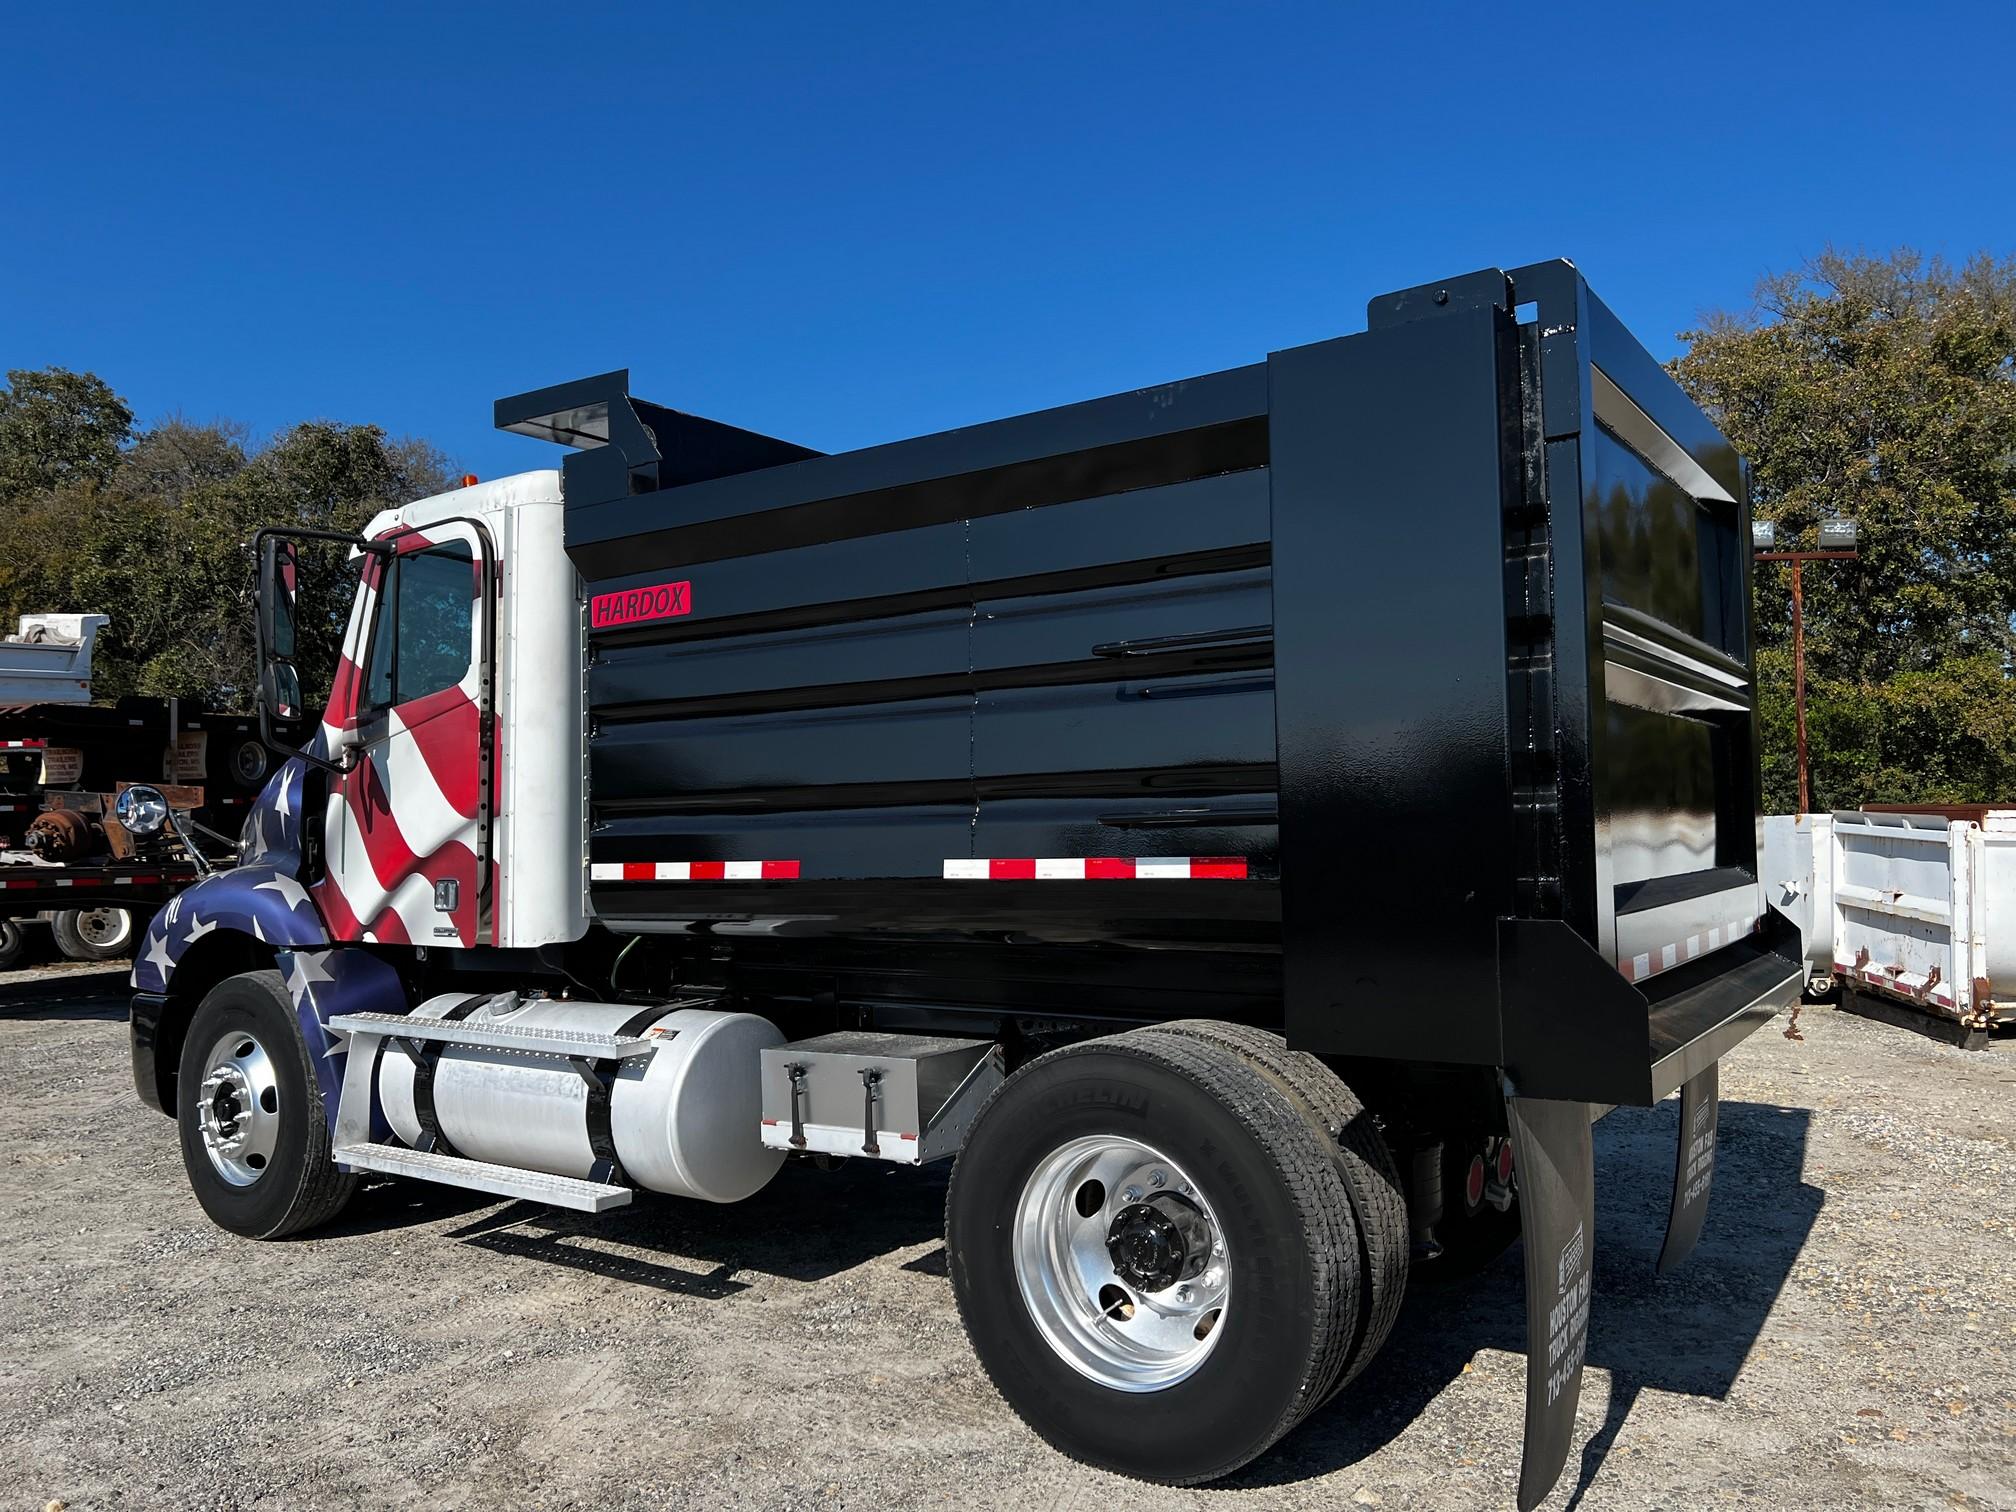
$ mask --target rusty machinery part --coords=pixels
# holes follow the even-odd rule
[[[24,846],[45,861],[63,862],[80,860],[103,848],[105,841],[104,829],[93,817],[75,810],[51,810],[40,814],[29,826],[24,837]]]

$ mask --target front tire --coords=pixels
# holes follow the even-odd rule
[[[51,925],[56,947],[66,958],[85,961],[106,961],[131,954],[137,932],[133,914],[124,908],[108,907],[63,910],[54,915]]]
[[[230,976],[205,995],[189,1025],[179,1066],[177,1112],[181,1149],[192,1190],[207,1214],[222,1228],[249,1238],[278,1238],[330,1220],[346,1205],[358,1181],[335,1166],[322,1092],[289,997],[278,971],[266,970]]]
[[[1075,1458],[1148,1481],[1188,1485],[1225,1476],[1264,1451],[1326,1397],[1345,1367],[1359,1320],[1360,1254],[1349,1203],[1322,1131],[1242,1056],[1223,1046],[1140,1030],[1058,1051],[1019,1070],[983,1108],[954,1169],[947,1200],[947,1246],[955,1297],[978,1358],[1005,1399],[1049,1443]]]

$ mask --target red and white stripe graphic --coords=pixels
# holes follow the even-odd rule
[[[594,863],[590,867],[591,881],[653,882],[698,881],[794,880],[800,877],[800,862],[796,860],[682,861]]]
[[[25,749],[45,749],[47,744],[46,738],[30,738],[28,739],[12,739],[0,740],[0,749],[8,750]]]
[[[478,593],[469,666],[460,683],[387,710],[387,731],[355,769],[333,782],[323,817],[328,872],[310,889],[333,938],[398,944],[437,941],[448,931],[459,945],[475,945],[477,888],[475,854],[480,723],[475,699],[480,673],[482,594]],[[369,554],[361,565],[361,582],[323,722],[324,741],[330,743],[363,709],[364,668],[385,570],[384,558]],[[388,536],[399,555],[454,541],[465,542],[479,559],[482,547],[468,526],[452,522],[425,533],[404,529]],[[452,909],[438,910],[436,884],[454,881]]]
[[[1694,959],[1700,955],[1718,950],[1755,932],[1760,921],[1754,917],[1733,920],[1725,924],[1620,960],[1619,969],[1628,981],[1641,981]]]
[[[1242,857],[1146,857],[1136,858],[1080,857],[1072,858],[1004,858],[946,859],[942,876],[948,880],[1236,880],[1248,878],[1248,862]]]

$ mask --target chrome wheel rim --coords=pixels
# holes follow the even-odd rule
[[[255,1036],[238,1030],[219,1037],[204,1058],[204,1074],[198,1090],[198,1125],[207,1155],[218,1175],[233,1186],[248,1186],[258,1181],[270,1164],[278,1140],[280,1103],[274,1062]]]
[[[131,916],[126,909],[112,907],[79,910],[74,921],[80,938],[94,948],[111,949],[123,946],[134,932]]]
[[[1185,1170],[1152,1147],[1118,1135],[1073,1139],[1038,1163],[1018,1198],[1012,1254],[1019,1291],[1037,1329],[1055,1353],[1080,1374],[1113,1389],[1137,1393],[1165,1389],[1194,1375],[1218,1343],[1229,1298],[1231,1257],[1207,1195]]]

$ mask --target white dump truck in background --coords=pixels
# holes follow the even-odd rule
[[[1848,1006],[1979,1047],[1992,1029],[2016,1024],[2016,807],[1960,806],[1872,806],[1866,810],[1765,818],[1763,851],[1766,900],[1799,928],[1815,987],[1841,983]]]

